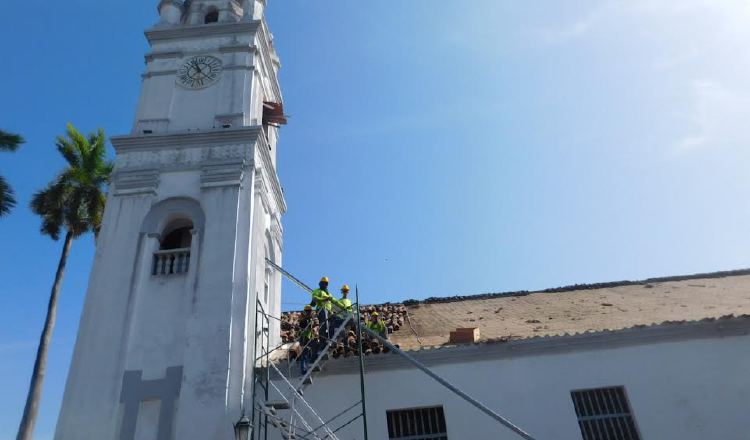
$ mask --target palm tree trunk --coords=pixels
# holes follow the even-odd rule
[[[56,318],[57,306],[63,275],[73,239],[73,234],[69,230],[66,234],[63,248],[50,296],[45,323],[38,347],[35,363],[23,415],[17,436],[17,440],[31,440],[38,413],[42,391],[42,387],[46,370],[49,346]]]

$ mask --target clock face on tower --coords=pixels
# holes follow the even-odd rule
[[[184,87],[191,89],[199,89],[207,87],[217,82],[220,76],[222,68],[222,61],[212,56],[201,55],[193,57],[186,61],[179,69],[177,73],[177,82]]]

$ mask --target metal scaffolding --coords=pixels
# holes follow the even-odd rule
[[[291,379],[291,370],[296,360],[288,360],[288,371],[285,375],[272,358],[274,351],[285,348],[285,344],[270,348],[271,319],[281,321],[281,317],[273,316],[266,312],[260,300],[256,301],[256,329],[254,349],[255,371],[252,387],[252,410],[253,440],[268,440],[269,424],[280,431],[283,439],[324,440],[338,440],[336,433],[361,417],[363,421],[363,439],[368,440],[367,417],[364,374],[364,359],[362,347],[364,333],[379,341],[392,352],[402,357],[456,395],[526,440],[535,440],[530,434],[437,374],[419,361],[370,329],[361,325],[358,287],[355,288],[356,296],[352,314],[345,314],[342,322],[335,330],[332,337],[323,339],[325,343],[305,374],[295,381]],[[328,360],[331,347],[336,345],[339,337],[350,325],[356,328],[360,379],[360,399],[325,421],[304,397],[306,387],[310,385],[314,374],[321,371]],[[284,275],[307,292],[312,292],[311,288],[269,259],[265,259],[267,264]],[[271,389],[281,400],[270,401]],[[359,406],[360,411],[352,413]],[[289,411],[284,416],[281,411]]]

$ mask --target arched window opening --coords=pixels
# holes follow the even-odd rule
[[[219,11],[215,9],[212,9],[205,15],[204,20],[204,24],[206,24],[217,23],[219,19]]]
[[[163,250],[167,250],[183,248],[189,248],[192,240],[192,226],[181,227],[170,232],[162,239],[160,249]]]
[[[191,221],[184,220],[178,220],[173,222],[163,231],[160,243],[160,250],[154,254],[154,261],[152,271],[152,275],[166,275],[187,273],[189,268],[193,226]]]

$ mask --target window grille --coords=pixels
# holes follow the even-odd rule
[[[632,415],[624,387],[623,386],[572,391],[571,394],[583,440],[640,440],[635,421]]]
[[[387,417],[389,437],[390,440],[448,440],[444,412],[442,405],[435,407],[413,409],[395,410],[387,411]]]

